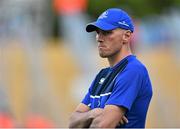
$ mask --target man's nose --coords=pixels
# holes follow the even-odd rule
[[[97,33],[99,34],[96,34],[96,41],[99,42],[103,42],[104,41],[103,36],[101,33]]]

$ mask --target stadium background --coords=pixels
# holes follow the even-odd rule
[[[72,45],[63,40],[64,32],[62,24],[59,28],[59,24],[63,17],[58,17],[53,0],[1,0],[0,3],[0,127],[67,127],[68,118],[76,106],[81,100],[91,81],[100,68],[107,66],[106,60],[98,57],[98,53],[95,46],[96,44],[92,33],[91,41],[94,46],[90,46],[91,54],[81,52],[79,56],[76,52],[85,49],[84,47],[77,48],[77,51],[73,51]],[[88,0],[85,12],[88,21],[92,21],[103,11],[107,8],[114,7],[119,7],[128,11],[135,21],[136,27],[132,46],[134,51],[137,56],[147,67],[151,76],[154,93],[149,110],[147,118],[147,127],[180,127],[180,82],[179,78],[180,74],[180,44],[179,46],[180,36],[179,32],[180,30],[179,24],[180,18],[180,0],[138,0],[134,1],[130,0],[106,0],[106,3],[102,0]],[[89,56],[92,56],[91,63],[93,64],[88,64]],[[74,20],[70,23],[78,27]],[[69,35],[74,35],[73,31],[69,31]],[[87,58],[87,64],[79,63],[81,60],[86,63]],[[89,69],[90,65],[95,65]],[[78,38],[82,37],[80,33]],[[81,56],[85,53],[85,57]],[[84,29],[84,34],[87,34]]]

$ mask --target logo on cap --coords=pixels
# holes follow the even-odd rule
[[[108,11],[106,11],[100,15],[98,19],[103,19],[108,17],[107,14],[108,16]]]
[[[117,22],[121,25],[124,25],[128,27],[130,26],[124,21],[120,22]]]

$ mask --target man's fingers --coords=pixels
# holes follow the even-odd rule
[[[123,125],[124,123],[123,119],[120,120],[120,125]]]
[[[128,123],[128,119],[124,116],[123,115],[122,120],[126,123]]]
[[[128,123],[128,119],[124,116],[123,116],[119,123],[120,125],[127,124]]]
[[[95,118],[102,114],[103,110],[104,109],[98,108],[96,108],[90,111],[91,118]]]

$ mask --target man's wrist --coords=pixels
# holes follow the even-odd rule
[[[94,112],[95,111],[92,110],[88,111],[88,115],[87,113],[88,119],[94,119]]]
[[[96,108],[94,109],[89,111],[88,113],[89,119],[94,119],[98,116],[102,114],[103,110],[102,108]]]

